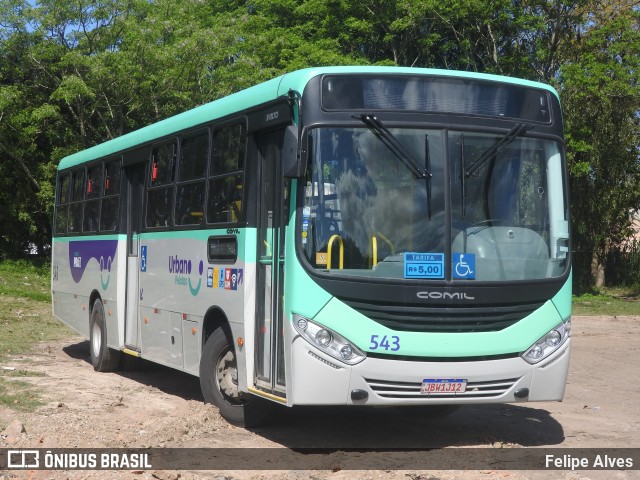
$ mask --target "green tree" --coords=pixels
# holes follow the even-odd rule
[[[626,234],[628,210],[637,208],[638,100],[637,84],[638,20],[637,0],[498,0],[494,2],[415,0],[254,0],[250,2],[229,0],[7,0],[0,3],[0,199],[4,208],[0,209],[0,256],[21,253],[30,242],[44,246],[49,240],[55,166],[63,156],[292,70],[309,66],[339,64],[381,64],[459,69],[502,74],[549,82],[558,88],[564,103],[571,178],[576,246],[602,263],[602,256]]]
[[[592,280],[596,288],[605,284],[605,259],[609,249],[629,236],[630,214],[640,208],[640,56],[639,11],[631,9],[590,28],[583,37],[572,62],[562,67],[560,83],[565,112],[573,213],[576,250],[590,256]]]
[[[0,236],[0,258],[9,255],[14,256],[23,252],[32,244],[41,248],[48,243],[50,236],[51,195],[53,176],[47,156],[52,149],[47,137],[54,125],[56,113],[47,106],[46,90],[39,88],[48,81],[35,70],[31,70],[32,60],[27,52],[38,43],[36,36],[25,31],[24,24],[14,24],[10,35],[5,31],[0,40],[0,52],[2,59],[0,67],[0,193],[3,207],[0,212],[0,222],[3,227]],[[48,61],[43,57],[42,62]]]
[[[87,60],[72,57],[77,52],[83,52],[88,59],[100,49],[114,45],[112,40],[106,41],[106,26],[116,14],[101,11],[97,2],[86,2],[82,9],[69,2],[43,2],[34,6],[18,0],[11,0],[0,7],[0,149],[0,175],[2,186],[2,210],[0,214],[3,230],[0,236],[0,257],[20,255],[33,245],[42,250],[51,240],[51,220],[55,166],[61,157],[82,147],[101,140],[92,124],[94,93],[83,77],[87,69]]]

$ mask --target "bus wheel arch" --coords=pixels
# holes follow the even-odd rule
[[[227,317],[223,311],[219,307],[215,306],[209,309],[204,316],[202,332],[202,348],[203,350],[207,340],[217,329],[221,328],[227,332],[227,334],[231,335],[231,331]]]
[[[93,310],[94,306],[96,300],[101,300],[101,296],[99,292],[95,289],[91,292],[89,302],[89,319],[91,316],[91,314]]]
[[[90,354],[91,360],[94,370],[101,372],[109,372],[117,370],[119,363],[120,351],[109,348],[107,342],[107,329],[106,318],[103,303],[101,297],[94,292],[91,297],[89,320],[89,330]]]
[[[228,322],[225,315],[221,310],[214,308],[209,311],[205,317],[203,328],[203,344],[199,370],[200,384],[205,403],[210,403],[217,407],[222,417],[230,423],[244,427],[255,427],[267,422],[272,407],[272,403],[250,394],[239,391],[237,380],[237,368],[235,347]]]

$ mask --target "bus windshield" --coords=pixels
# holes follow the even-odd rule
[[[501,281],[544,279],[561,276],[567,267],[568,223],[561,145],[553,140],[524,137],[526,127],[504,140],[505,134],[471,132],[431,129],[389,128],[388,133],[400,148],[390,148],[388,140],[375,129],[363,127],[349,128],[322,127],[310,131],[311,155],[306,181],[300,240],[307,259],[313,268],[336,275],[406,279]],[[421,257],[432,270],[412,274],[406,266]],[[415,175],[416,170],[430,175]]]

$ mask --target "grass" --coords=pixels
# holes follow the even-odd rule
[[[596,292],[583,294],[573,298],[573,314],[578,316],[583,315],[596,316],[600,315],[615,316],[640,316],[640,287],[633,288],[604,288]]]
[[[51,305],[47,302],[36,301],[29,299],[0,294],[0,342],[0,362],[4,361],[6,357],[24,354],[32,350],[38,342],[61,338],[70,331],[54,318],[51,312]]]
[[[35,349],[40,342],[62,338],[71,334],[71,330],[53,318],[51,309],[50,296],[50,267],[46,262],[2,261],[0,265],[0,364],[6,364],[13,356],[25,354]],[[43,403],[36,388],[28,382],[17,378],[41,376],[42,374],[22,368],[11,371],[0,368],[0,404],[19,411],[31,411]]]
[[[16,380],[6,381],[0,378],[0,406],[6,406],[18,411],[25,412],[33,411],[44,403],[34,386],[28,382]]]
[[[21,369],[16,369],[14,370],[6,370],[4,369],[0,370],[0,377],[43,377],[47,375],[43,372],[39,372]]]
[[[42,302],[49,302],[51,298],[50,293],[50,266],[48,262],[19,260],[20,261],[0,261],[0,296],[4,296],[17,297]]]

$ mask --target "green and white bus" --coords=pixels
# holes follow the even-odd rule
[[[570,353],[571,271],[567,178],[561,112],[557,93],[547,85],[499,76],[428,69],[381,67],[325,67],[295,71],[62,159],[58,169],[52,267],[53,314],[89,339],[92,364],[97,371],[115,370],[123,353],[137,356],[198,376],[205,401],[216,405],[225,419],[239,425],[256,425],[268,419],[272,405],[451,405],[561,400],[564,394]]]

